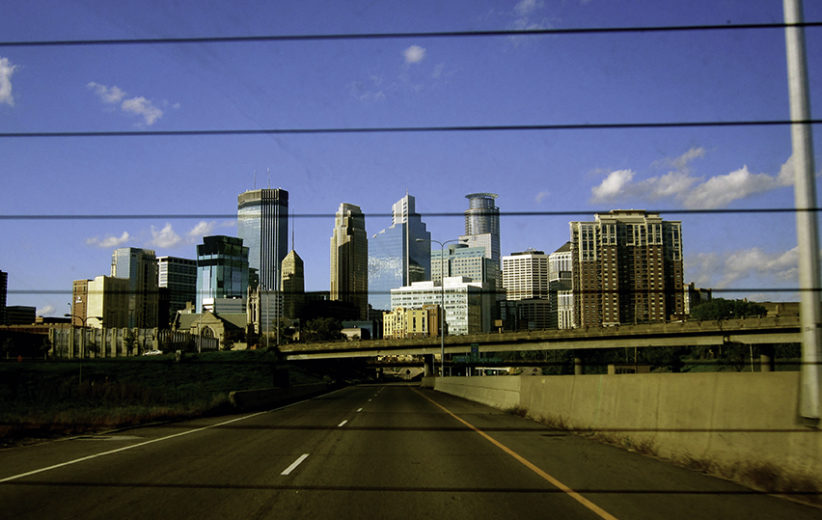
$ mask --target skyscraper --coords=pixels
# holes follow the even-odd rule
[[[286,256],[282,263],[282,270],[281,285],[283,306],[282,315],[287,318],[297,318],[302,308],[305,294],[304,279],[304,262],[293,248]]]
[[[473,193],[465,196],[469,201],[469,208],[464,212],[465,222],[465,235],[459,237],[460,242],[471,248],[480,247],[484,249],[486,258],[491,259],[493,268],[489,271],[488,278],[496,280],[497,299],[505,299],[502,289],[500,237],[499,209],[495,205],[495,200],[498,195],[493,193]]]
[[[135,248],[118,248],[113,252],[111,267],[111,277],[129,279],[128,290],[128,328],[152,328],[157,326],[158,310],[158,270],[155,252],[151,250]],[[91,311],[87,310],[90,316]]]
[[[352,204],[342,203],[336,214],[334,227],[330,241],[330,300],[346,301],[356,306],[359,311],[359,319],[364,320],[368,318],[368,240],[365,225],[365,218],[360,208]]]
[[[464,212],[465,220],[465,235],[459,239],[470,247],[484,247],[486,251],[486,256],[495,261],[498,267],[500,262],[500,236],[499,209],[495,205],[495,200],[498,195],[493,193],[473,193],[465,196],[469,201],[469,208]]]
[[[248,248],[248,257],[249,267],[257,271],[259,283],[265,290],[280,290],[280,265],[288,252],[288,191],[281,189],[258,189],[244,192],[238,196],[238,236],[243,239],[244,246]]]
[[[177,311],[185,309],[187,302],[195,303],[196,299],[197,281],[197,264],[196,260],[168,256],[158,257],[158,284],[159,288],[168,290],[169,305],[168,306],[169,316],[160,316],[165,320],[173,320]]]
[[[226,236],[207,236],[203,238],[203,244],[197,245],[197,286],[196,309],[198,313],[203,312],[203,308],[207,306],[214,308],[214,300],[221,298],[237,298],[244,301],[247,293],[249,272],[248,248],[243,245],[243,240],[239,238]]]
[[[657,322],[684,315],[683,271],[681,221],[663,221],[658,214],[635,210],[613,210],[606,214],[596,214],[593,222],[570,222],[574,308],[576,326],[594,326]]]
[[[376,234],[369,240],[368,279],[369,293],[368,302],[374,309],[389,310],[391,303],[390,289],[407,286],[414,282],[426,280],[430,277],[430,234],[415,209],[415,200],[413,196],[407,195],[392,206],[392,225]]]

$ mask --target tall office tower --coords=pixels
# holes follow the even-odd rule
[[[365,217],[359,207],[352,204],[342,203],[336,214],[334,227],[330,241],[330,299],[347,302],[357,307],[359,314],[358,319],[365,320],[368,316],[368,240],[365,225]]]
[[[130,323],[134,316],[131,305],[132,292],[130,279],[105,276],[98,276],[87,282],[86,326],[94,328],[118,328],[133,327]]]
[[[465,218],[465,235],[460,237],[460,241],[467,244],[471,247],[486,247],[486,256],[494,260],[499,264],[500,258],[500,238],[499,209],[495,205],[495,200],[498,195],[491,193],[473,193],[465,196],[469,201],[469,208],[464,212]]]
[[[195,303],[196,299],[197,283],[197,260],[166,256],[158,257],[158,286],[162,289],[168,289],[168,316],[159,317],[165,320],[173,320],[178,310],[185,310],[187,302]]]
[[[372,236],[369,242],[368,275],[369,296],[368,302],[374,309],[389,310],[391,303],[390,289],[407,286],[414,282],[426,280],[430,277],[430,257],[431,237],[420,217],[415,210],[415,200],[413,196],[407,195],[393,205],[393,218],[391,226]]]
[[[564,245],[549,255],[549,299],[551,303],[550,310],[550,328],[566,329],[573,328],[572,266],[571,243],[567,241]]]
[[[201,313],[204,307],[214,309],[215,300],[221,298],[238,298],[244,301],[248,288],[249,266],[249,248],[245,247],[241,238],[225,236],[207,236],[203,238],[203,244],[197,245],[197,273],[196,312]]]
[[[91,280],[85,279],[73,281],[71,312],[71,322],[72,326],[82,327],[86,326],[86,322],[88,315],[87,311],[88,299],[88,285]]]
[[[493,193],[473,193],[465,196],[469,201],[469,208],[464,212],[465,222],[465,235],[459,237],[460,242],[472,248],[477,247],[484,248],[486,257],[491,259],[496,269],[496,273],[490,273],[488,277],[496,277],[497,299],[504,299],[502,288],[502,277],[500,276],[501,262],[500,235],[499,208],[495,206],[495,200],[498,195]]]
[[[282,274],[281,281],[281,288],[283,305],[282,316],[288,318],[298,318],[304,301],[305,292],[304,283],[304,262],[293,248],[286,256],[282,263],[281,270]]]
[[[529,250],[522,252],[517,252],[502,258],[502,278],[507,300],[548,299],[548,279],[549,275],[548,258],[543,251]]]
[[[0,325],[6,324],[7,291],[8,273],[0,271]]]
[[[248,191],[238,195],[238,233],[249,253],[248,258],[249,266],[257,271],[258,281],[264,290],[280,290],[280,266],[288,251],[288,209],[289,195],[287,191],[282,189],[261,189]]]
[[[596,214],[594,222],[570,222],[574,307],[575,323],[581,327],[638,323],[661,322],[684,314],[682,239],[680,221],[663,221],[659,215],[639,210],[613,210],[606,214]]]
[[[128,328],[153,328],[157,326],[158,306],[158,281],[156,256],[153,250],[134,248],[120,248],[115,250],[112,256],[111,276],[129,280],[128,294],[129,302],[129,313]]]

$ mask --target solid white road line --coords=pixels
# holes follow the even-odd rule
[[[302,463],[309,455],[308,453],[304,453],[298,458],[287,468],[280,475],[288,475]]]
[[[7,477],[0,479],[0,483],[7,482],[48,471],[70,465],[117,453],[159,442],[206,430],[215,428],[257,416],[269,412],[259,412],[253,414],[203,427],[185,431],[163,437],[132,445],[95,454],[39,469]]]

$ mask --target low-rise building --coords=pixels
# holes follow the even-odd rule
[[[413,337],[434,337],[439,335],[440,305],[424,305],[419,309],[407,309],[399,307],[383,314],[383,337],[397,339]]]

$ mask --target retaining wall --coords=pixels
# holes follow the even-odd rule
[[[523,408],[530,417],[563,428],[592,431],[599,437],[642,452],[655,455],[743,482],[770,491],[822,491],[822,431],[802,426],[797,419],[799,372],[772,372],[766,373],[630,374],[614,375],[457,377],[437,378],[433,386],[436,390],[504,409]]]

